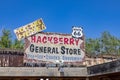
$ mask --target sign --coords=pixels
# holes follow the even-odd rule
[[[69,34],[65,34],[51,33],[41,33],[43,32],[39,33],[35,35],[31,36],[27,38],[26,37],[25,44],[25,53],[26,53],[24,58],[24,62],[40,62],[42,61],[51,62],[55,63],[59,61],[68,62],[79,62],[83,61],[84,57],[85,57],[84,44],[84,37],[82,36],[83,38],[78,39],[74,38],[71,37],[73,36]]]
[[[21,27],[14,30],[14,32],[16,35],[18,40],[20,40],[32,35],[37,33],[38,32],[45,30],[46,28],[42,20],[43,19],[39,19],[35,21],[26,25]]]
[[[73,27],[72,30],[72,36],[75,38],[79,38],[83,36],[83,29],[80,27]]]

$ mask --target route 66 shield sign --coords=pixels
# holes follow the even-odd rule
[[[83,29],[80,27],[73,27],[72,30],[72,37],[77,38],[79,38],[83,36]]]

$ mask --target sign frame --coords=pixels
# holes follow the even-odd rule
[[[55,63],[61,61],[64,63],[75,63],[82,62],[84,60],[85,56],[85,49],[84,42],[85,44],[84,35],[80,38],[76,39],[77,38],[73,38],[71,34],[67,34],[53,33],[48,33],[40,32],[38,33],[27,38],[26,37],[25,46],[25,51],[24,62],[37,63],[45,62],[46,63]],[[63,56],[62,58],[58,56],[61,56],[61,54],[59,50],[60,50],[61,46],[65,46],[63,48],[69,49],[69,47],[72,51],[72,49],[74,50],[78,50],[78,55],[76,52],[76,55],[70,55],[69,53],[68,57],[69,59],[67,60],[63,59]],[[37,52],[39,51],[38,49],[42,47],[40,45],[44,46],[45,50],[47,47],[47,51],[48,50],[52,49],[50,47],[53,47],[54,49],[53,53],[49,54],[51,53],[43,52],[45,53],[41,53]],[[63,37],[63,41],[60,42],[60,41],[58,43],[54,41],[52,42],[51,43],[49,39],[47,43],[45,40],[44,42],[45,38],[46,36],[48,40],[49,38],[50,39],[51,36],[54,40],[56,37],[60,40],[62,40]],[[44,55],[46,58],[46,55],[51,56],[51,54],[56,55],[54,56],[58,55],[57,56],[55,60],[54,59],[52,60],[48,60],[44,59]],[[43,55],[38,57],[42,57],[43,58],[38,60],[37,58],[31,58],[29,57],[28,59],[28,56],[33,56],[33,55],[30,54],[41,54]],[[30,51],[30,48],[33,48],[33,47],[37,47],[37,49],[36,50],[38,51],[32,51],[32,49]],[[67,42],[65,42],[67,39],[68,37],[69,41],[71,40],[71,42],[69,42],[67,45]],[[82,55],[82,57],[78,57],[80,56],[79,53],[79,49]],[[73,43],[72,40],[76,40],[76,43],[75,41],[73,45]],[[66,57],[68,53],[65,53],[64,56]],[[77,39],[78,41],[79,39],[80,43],[78,42],[77,44]],[[52,43],[57,43],[55,44],[50,44]],[[34,55],[34,56],[38,56],[38,55]],[[74,57],[76,60],[73,59]],[[37,39],[38,37],[40,39]],[[73,62],[72,59],[74,60]],[[36,36],[37,38],[35,38]],[[29,54],[31,55],[28,55]]]

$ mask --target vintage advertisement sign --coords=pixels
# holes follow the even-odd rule
[[[18,40],[20,40],[32,35],[38,32],[45,30],[46,28],[42,20],[43,19],[39,19],[33,22],[23,26],[14,30],[14,32],[16,35]]]
[[[27,38],[26,37],[25,44],[25,51],[24,62],[39,62],[43,61],[48,62],[52,62],[54,63],[58,61],[69,62],[79,62],[83,61],[83,60],[85,56],[84,45],[84,36],[83,36],[80,38],[73,38],[71,34],[66,34],[50,33],[46,33],[40,32],[35,35],[31,36]]]

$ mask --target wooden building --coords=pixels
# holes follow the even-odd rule
[[[76,67],[65,67],[64,70],[64,76],[62,76],[60,75],[60,71],[58,71],[58,67],[48,67],[50,68],[44,67],[33,67],[35,66],[30,67],[26,66],[23,61],[24,57],[24,51],[22,50],[4,49],[0,49],[0,80],[120,80],[120,61],[119,59],[116,59],[119,57],[105,55],[101,57],[100,56],[96,58],[97,57],[86,57],[84,62],[81,63],[81,65],[85,65],[86,66]]]
[[[0,49],[0,67],[20,67],[24,66],[23,63],[24,51],[22,50],[8,49]]]

